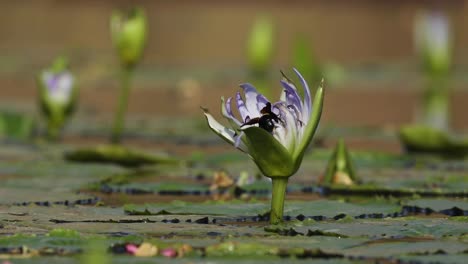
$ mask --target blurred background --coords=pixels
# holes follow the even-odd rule
[[[423,90],[424,79],[414,41],[415,18],[420,10],[436,10],[445,13],[451,25],[452,39],[452,64],[450,88],[450,126],[455,132],[464,133],[468,132],[468,76],[468,29],[468,7],[464,1],[374,1],[365,0],[349,1],[342,0],[290,1],[271,0],[253,1],[89,1],[25,0],[25,1],[0,1],[0,110],[8,109],[39,116],[37,109],[37,89],[34,78],[36,73],[49,64],[57,55],[66,54],[78,81],[80,90],[78,110],[66,129],[65,138],[78,138],[82,135],[99,135],[111,122],[116,107],[119,88],[117,73],[120,66],[109,33],[109,18],[113,9],[127,9],[137,5],[145,9],[149,24],[148,41],[143,59],[137,67],[129,101],[127,129],[127,136],[131,136],[132,132],[145,130],[150,135],[163,131],[176,133],[181,127],[170,121],[187,119],[204,122],[200,106],[208,107],[218,117],[220,96],[233,96],[241,82],[256,82],[250,79],[247,50],[252,27],[259,16],[265,16],[270,19],[273,29],[271,64],[268,69],[268,81],[275,97],[279,92],[280,69],[290,72],[294,64],[294,46],[299,35],[314,54],[315,61],[322,65],[327,91],[322,127],[333,135],[333,127],[364,128],[374,129],[382,135],[393,134],[400,126],[414,121]],[[367,137],[357,137],[348,141],[350,145],[368,149],[383,149],[396,152],[400,150],[397,140],[382,136],[373,141]],[[316,87],[319,82],[311,80],[310,87]]]

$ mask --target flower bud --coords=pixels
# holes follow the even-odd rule
[[[111,17],[111,28],[112,40],[117,50],[121,63],[128,67],[132,67],[138,62],[142,55],[146,43],[147,33],[147,19],[144,10],[140,8],[135,8],[125,15],[120,11],[114,11]]]

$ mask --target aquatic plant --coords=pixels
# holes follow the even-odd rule
[[[274,224],[282,222],[285,193],[289,177],[296,173],[300,166],[306,149],[312,139],[320,120],[324,96],[323,82],[318,88],[315,95],[313,104],[308,84],[299,72],[294,69],[303,87],[304,93],[303,99],[299,95],[295,85],[285,76],[281,82],[283,90],[279,101],[271,103],[265,96],[259,93],[252,85],[247,83],[240,85],[244,93],[245,99],[243,99],[240,92],[236,94],[235,99],[241,120],[234,116],[231,106],[232,96],[225,101],[222,97],[221,109],[223,116],[229,121],[229,127],[225,126],[216,121],[206,108],[204,111],[209,127],[217,134],[226,141],[251,157],[265,177],[271,178],[273,187],[271,207],[270,222]]]
[[[113,127],[111,141],[115,143],[120,141],[120,139],[124,124],[124,116],[127,108],[131,79],[133,75],[135,66],[141,58],[146,43],[147,33],[147,21],[145,13],[141,8],[135,8],[126,14],[115,10],[111,17],[110,23],[112,36],[112,40],[119,56],[121,67],[121,71],[120,75],[121,81],[121,90],[119,98],[118,106],[115,117]]]
[[[322,183],[328,185],[334,184],[349,185],[353,185],[359,183],[360,181],[355,171],[353,162],[346,146],[344,139],[340,138],[337,143],[335,148],[328,162],[327,168],[323,179]]]
[[[50,68],[44,70],[38,74],[36,79],[39,90],[39,101],[41,109],[47,121],[47,136],[53,140],[57,139],[67,119],[71,115],[75,108],[78,92],[76,85],[75,77],[73,75],[68,69],[68,60],[64,57],[58,57]]]

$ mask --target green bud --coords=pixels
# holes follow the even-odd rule
[[[251,68],[254,72],[265,72],[271,63],[273,52],[273,47],[274,29],[272,21],[266,17],[259,17],[255,22],[252,29],[248,43],[248,56],[249,64]]]
[[[129,13],[125,14],[119,11],[114,11],[111,17],[111,22],[110,20],[111,27],[112,39],[117,51],[122,64],[128,67],[132,67],[138,62],[142,55],[146,43],[147,33],[147,19],[144,10],[140,8],[134,8]]]

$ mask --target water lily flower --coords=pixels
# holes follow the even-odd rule
[[[306,149],[311,141],[320,121],[324,97],[323,82],[317,90],[313,102],[307,82],[298,71],[294,69],[304,90],[303,98],[299,95],[295,85],[285,76],[281,82],[283,89],[279,102],[271,102],[250,84],[240,84],[244,94],[244,99],[239,91],[234,98],[230,97],[226,100],[222,98],[221,110],[223,115],[227,120],[230,126],[224,126],[214,119],[207,109],[204,109],[206,118],[211,129],[227,142],[249,155],[264,175],[272,179],[273,188],[272,195],[272,206],[270,220],[273,224],[282,221],[284,200],[288,178],[294,174],[299,168]],[[235,118],[231,104],[234,99],[241,119]]]
[[[142,8],[135,8],[126,14],[125,14],[120,11],[114,11],[111,17],[111,27],[112,39],[116,47],[122,64],[126,66],[132,66],[136,64],[141,57],[146,43],[147,29],[147,21],[145,13]]]
[[[37,77],[37,81],[39,89],[40,103],[42,110],[47,119],[48,124],[47,127],[49,137],[53,139],[57,137],[67,118],[70,116],[74,109],[77,97],[78,90],[75,84],[75,79],[73,75],[68,69],[66,61],[64,58],[60,57],[54,63],[52,67],[41,72]]]

